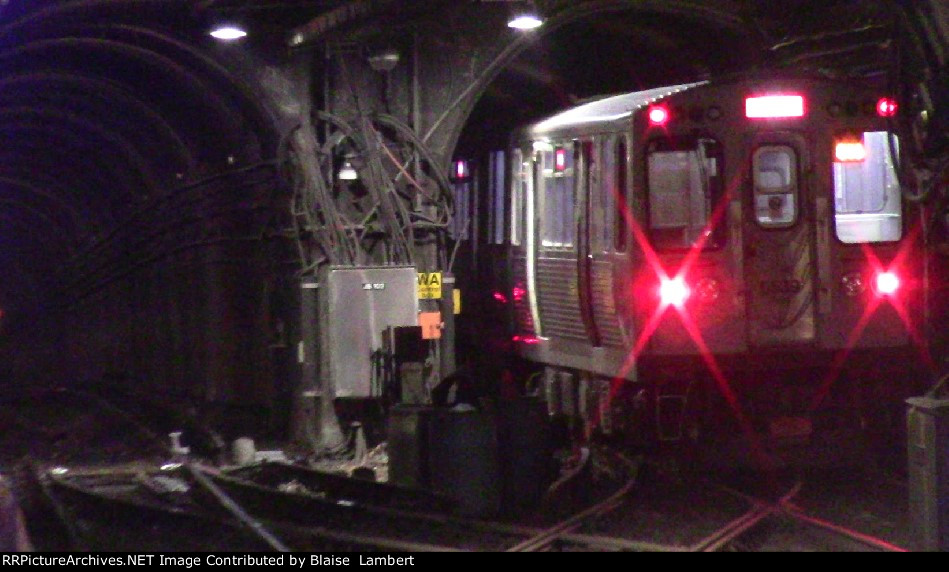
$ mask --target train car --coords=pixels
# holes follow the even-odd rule
[[[687,84],[601,98],[525,127],[514,136],[508,160],[510,268],[509,293],[517,354],[542,366],[549,412],[583,420],[588,431],[623,432],[652,442],[695,439],[713,429],[752,444],[802,443],[845,427],[865,427],[873,413],[902,411],[902,397],[914,392],[925,370],[925,241],[922,210],[904,191],[899,173],[898,104],[885,89],[870,82],[769,76]]]

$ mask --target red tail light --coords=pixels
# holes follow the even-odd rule
[[[663,106],[650,106],[647,112],[647,116],[650,124],[656,126],[662,126],[666,124],[670,118],[670,114],[667,108]]]
[[[672,305],[678,307],[683,306],[690,295],[690,290],[683,278],[678,277],[671,279],[662,279],[659,292],[661,302],[663,306],[667,306]]]
[[[876,290],[878,294],[885,296],[894,295],[900,286],[900,281],[898,276],[892,272],[881,272],[876,275]]]
[[[898,109],[898,103],[893,99],[884,97],[879,100],[876,105],[876,110],[879,117],[890,117],[895,116]]]
[[[555,152],[555,172],[564,172],[566,169],[566,150],[563,148],[557,148]]]

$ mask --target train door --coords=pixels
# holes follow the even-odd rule
[[[808,158],[804,138],[796,133],[778,132],[757,134],[749,139],[746,152],[750,160],[750,170],[744,195],[747,201],[744,234],[744,263],[748,310],[749,344],[760,347],[813,343],[816,336],[815,284],[817,277],[815,253],[815,232],[812,208],[812,190],[808,188]]]
[[[534,270],[535,262],[535,196],[534,192],[535,176],[535,162],[532,150],[516,148],[512,151],[510,165],[511,204],[510,209],[511,217],[510,226],[511,260],[509,292],[514,314],[514,332],[517,337],[533,338],[539,334],[535,293],[536,285]],[[499,293],[499,301],[506,303],[508,299],[506,293]]]
[[[536,255],[533,266],[540,335],[546,338],[587,342],[588,334],[579,302],[578,260],[576,190],[578,148],[573,141],[561,141],[554,144],[536,143],[537,161],[535,188],[538,221]]]
[[[616,305],[614,274],[618,253],[625,251],[625,245],[620,243],[625,237],[625,230],[616,221],[623,218],[617,212],[617,203],[625,203],[626,173],[626,146],[624,138],[610,134],[597,136],[580,144],[580,173],[578,203],[580,210],[578,237],[578,255],[579,293],[590,340],[594,346],[623,347],[623,340],[620,318]],[[617,226],[622,228],[623,239],[616,240]]]
[[[588,338],[593,346],[600,346],[601,342],[594,312],[595,303],[593,297],[594,272],[600,274],[603,260],[593,260],[599,249],[592,244],[593,235],[599,227],[597,219],[600,213],[600,199],[594,189],[599,187],[600,171],[600,158],[592,140],[584,140],[576,143],[579,175],[577,179],[577,203],[578,209],[577,250],[578,302]]]

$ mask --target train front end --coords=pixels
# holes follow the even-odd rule
[[[923,378],[928,355],[924,341],[925,275],[923,212],[909,199],[898,172],[900,142],[894,132],[899,106],[885,90],[873,86],[806,79],[745,81],[699,86],[643,107],[633,117],[635,199],[630,206],[638,248],[626,294],[633,302],[636,339],[644,340],[639,367],[661,386],[664,380],[706,378],[723,410],[731,410],[731,416],[757,417],[771,433],[812,434],[818,411],[857,411],[868,402],[899,404]]]

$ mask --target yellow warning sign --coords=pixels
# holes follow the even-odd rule
[[[432,272],[430,273],[418,273],[418,299],[441,299],[442,295],[442,272]]]

